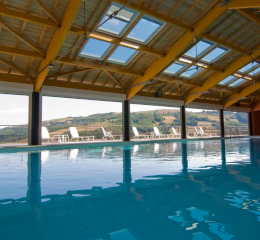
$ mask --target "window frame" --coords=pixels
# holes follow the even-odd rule
[[[136,11],[129,8],[124,8],[124,9],[133,13],[134,14],[131,20],[128,22],[116,17],[113,17],[116,19],[120,21],[125,22],[127,23],[125,27],[123,28],[119,34],[114,33],[103,29],[99,29],[99,28],[95,31],[103,33],[113,36],[121,38],[124,34],[137,18],[140,14],[140,13]],[[105,17],[107,18],[110,15],[107,15],[108,11],[112,5],[115,5],[120,8],[123,6],[114,2],[112,2],[105,14],[102,17],[102,19]],[[101,20],[99,23],[100,25],[102,20]]]
[[[190,76],[183,76],[182,74],[186,72],[191,68],[194,67],[195,69],[196,65],[193,65],[191,66],[187,69],[182,72],[181,71],[180,77],[182,78],[191,79],[195,76],[200,73],[204,70],[206,69],[202,67],[198,67],[201,68],[196,72],[194,73]]]
[[[142,19],[145,19],[151,22],[153,22],[159,24],[160,24],[160,28],[159,26],[158,29],[153,32],[144,42],[131,38],[130,39],[127,35],[126,38],[127,40],[137,43],[145,45],[149,43],[164,27],[166,24],[166,23],[159,20],[146,15],[144,15],[135,25],[133,28],[128,34],[129,35],[137,25]]]
[[[229,52],[231,51],[231,49],[224,47],[220,45],[213,49],[211,48],[209,52],[199,60],[207,64],[211,64],[215,62],[215,61],[219,59],[225,55]],[[215,58],[213,60],[209,62],[202,59],[204,58],[208,55],[213,51],[217,49],[218,48],[220,48],[226,51]],[[217,45],[216,43],[215,46]]]
[[[98,57],[93,56],[89,55],[87,55],[80,53],[79,52],[78,56],[81,57],[97,60],[101,60],[100,61],[104,60],[104,59],[114,46],[114,44],[107,42],[97,39],[93,38],[89,38],[87,42],[84,46],[81,52],[82,52],[85,47],[89,41],[90,39],[103,42],[110,44],[110,45],[107,49],[102,55],[100,58]]]
[[[184,51],[186,52],[182,54],[182,57],[188,58],[192,60],[196,60],[195,56],[194,58],[188,55],[184,55],[188,52],[200,42],[202,41],[209,44],[212,44],[211,47],[207,48],[200,53],[197,57],[197,60],[201,58],[200,57],[207,53],[208,52],[215,46],[217,45],[217,44],[213,42],[203,38],[204,39],[202,39],[191,47],[186,51]]]
[[[119,45],[107,60],[106,62],[107,62],[111,63],[125,66],[129,64],[138,53],[139,53],[141,52],[135,49],[130,48],[128,49],[135,50],[135,51],[129,58],[125,63],[124,63],[112,60],[109,60],[109,59],[118,48],[119,47],[123,47],[128,48],[128,47],[120,45]]]
[[[164,69],[165,70],[161,73],[168,75],[175,76],[177,75],[184,70],[184,68],[189,66],[189,64],[181,62],[182,61],[176,61],[174,62],[168,66],[168,67]],[[174,64],[184,65],[182,66],[184,67],[180,69],[175,73],[166,72],[166,69],[167,69]]]

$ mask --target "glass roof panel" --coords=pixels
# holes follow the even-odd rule
[[[228,85],[229,87],[233,87],[237,86],[246,81],[244,78],[241,78]]]
[[[154,36],[157,31],[163,24],[162,22],[159,22],[155,20],[153,22],[153,20],[146,17],[145,17],[140,20],[128,35],[127,38],[129,38],[137,41],[144,42],[142,43],[146,42]]]
[[[126,28],[130,26],[130,24],[138,13],[134,11],[127,8],[123,8],[125,9],[120,10],[118,14],[113,18],[110,19],[97,29],[103,31],[110,33],[114,35],[122,35]],[[108,10],[105,15],[100,22],[101,23],[105,21],[113,12],[118,11],[121,7],[120,5],[113,3],[112,4]]]
[[[192,66],[180,75],[183,77],[185,77],[190,78],[194,76],[199,73],[199,72],[203,70],[202,66],[201,68],[200,66],[197,70],[196,66]]]
[[[253,71],[252,71],[249,73],[248,74],[252,76],[254,75],[258,75],[260,72],[260,67],[258,68]]]
[[[220,82],[219,85],[225,85],[233,80],[234,80],[235,77],[232,75],[229,76]]]
[[[120,64],[127,64],[131,59],[138,51],[137,51],[133,49],[121,46],[118,46],[116,50],[114,52],[110,57],[108,60],[108,61],[113,62]]]
[[[196,51],[197,51],[197,57],[201,56],[201,55],[207,51],[212,47],[214,46],[214,43],[208,41],[202,40],[199,42],[188,51],[184,54],[184,55],[188,57],[193,58],[195,59],[196,57]],[[197,50],[196,50],[196,46],[197,46]]]
[[[94,39],[90,38],[87,42],[83,49],[79,55],[84,57],[88,57],[98,59],[102,59],[106,54],[112,46],[112,44],[110,43],[99,40]]]
[[[256,63],[258,62],[254,62],[252,66],[252,63],[250,63],[245,66],[238,71],[244,73],[249,71],[260,64]]]
[[[216,48],[204,57],[202,59],[203,61],[211,63],[215,61],[216,60],[221,57],[229,51],[229,49],[221,47],[218,47]]]
[[[163,73],[168,74],[173,74],[173,75],[178,73],[179,72],[184,68],[188,65],[187,64],[179,62],[176,62],[172,64],[166,69],[165,69]]]

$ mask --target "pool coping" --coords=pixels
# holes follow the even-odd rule
[[[206,138],[172,139],[161,139],[139,140],[134,140],[126,142],[122,141],[98,142],[80,142],[57,144],[47,144],[31,146],[6,146],[0,147],[0,153],[4,153],[25,152],[31,152],[47,150],[53,150],[70,149],[91,148],[101,147],[120,146],[126,146],[140,144],[158,143],[165,142],[163,143],[178,142],[185,143],[190,141],[221,140],[229,139],[248,138],[260,138],[260,136],[241,136],[239,137],[222,137]]]

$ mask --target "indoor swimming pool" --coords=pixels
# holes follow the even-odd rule
[[[62,149],[67,146],[60,146],[61,149],[25,152],[0,152],[0,239],[7,240],[43,240],[47,239],[60,240],[160,240],[201,240],[260,239],[260,138],[238,138],[222,140],[207,140],[171,142],[130,143],[129,145],[86,147],[70,149]]]

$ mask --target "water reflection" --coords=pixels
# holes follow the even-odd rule
[[[232,148],[228,142],[215,140],[202,143],[192,142],[186,143],[166,143],[146,144],[123,147],[110,147],[87,149],[73,149],[66,152],[49,151],[48,155],[40,153],[29,153],[27,165],[27,196],[12,200],[12,189],[8,189],[8,184],[4,191],[10,193],[10,198],[1,198],[0,203],[0,239],[63,239],[114,240],[121,239],[128,240],[189,239],[193,240],[208,239],[259,239],[260,229],[260,189],[259,154],[256,147],[259,142],[251,140],[237,140]],[[4,165],[6,172],[10,172],[14,169]],[[1,182],[7,180],[8,176],[0,176]]]

